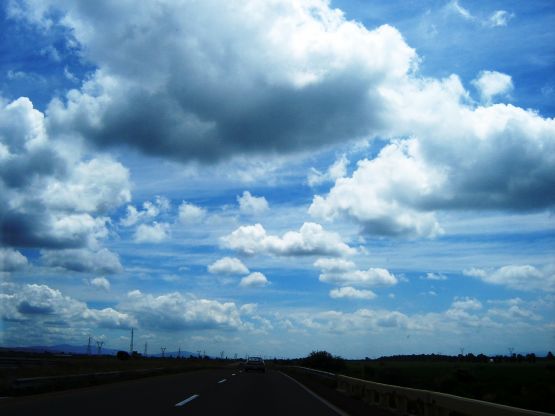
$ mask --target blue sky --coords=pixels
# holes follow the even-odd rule
[[[555,203],[555,49],[554,8],[550,1],[504,2],[449,1],[407,2],[293,0],[225,2],[210,1],[108,2],[23,0],[0,2],[0,251],[1,345],[85,344],[90,336],[111,348],[128,348],[131,327],[135,328],[135,343],[156,352],[161,347],[228,355],[302,356],[318,348],[350,358],[410,353],[473,353],[546,352],[555,345],[555,223],[552,216]]]

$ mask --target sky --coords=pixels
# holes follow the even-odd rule
[[[0,0],[0,346],[86,344],[89,337],[112,349],[128,349],[132,327],[136,350],[157,353],[162,348],[231,356],[301,357],[320,349],[348,358],[417,353],[544,353],[555,348],[555,7],[552,1],[474,1],[274,0],[222,1],[162,0],[152,1]]]

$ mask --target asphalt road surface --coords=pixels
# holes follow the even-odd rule
[[[79,416],[140,415],[260,415],[314,415],[335,416],[342,414],[312,394],[291,378],[279,372],[270,370],[265,373],[246,373],[233,369],[226,370],[218,369],[155,377],[46,394],[0,400],[0,414],[4,416],[15,415],[75,415]]]

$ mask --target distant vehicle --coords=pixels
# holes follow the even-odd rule
[[[265,372],[265,364],[262,358],[260,357],[249,357],[246,361],[243,366],[245,372],[252,371],[258,371]]]

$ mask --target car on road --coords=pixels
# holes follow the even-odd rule
[[[258,371],[265,372],[266,368],[265,369],[265,364],[262,358],[260,357],[249,357],[246,361],[243,366],[245,372],[252,371]]]

